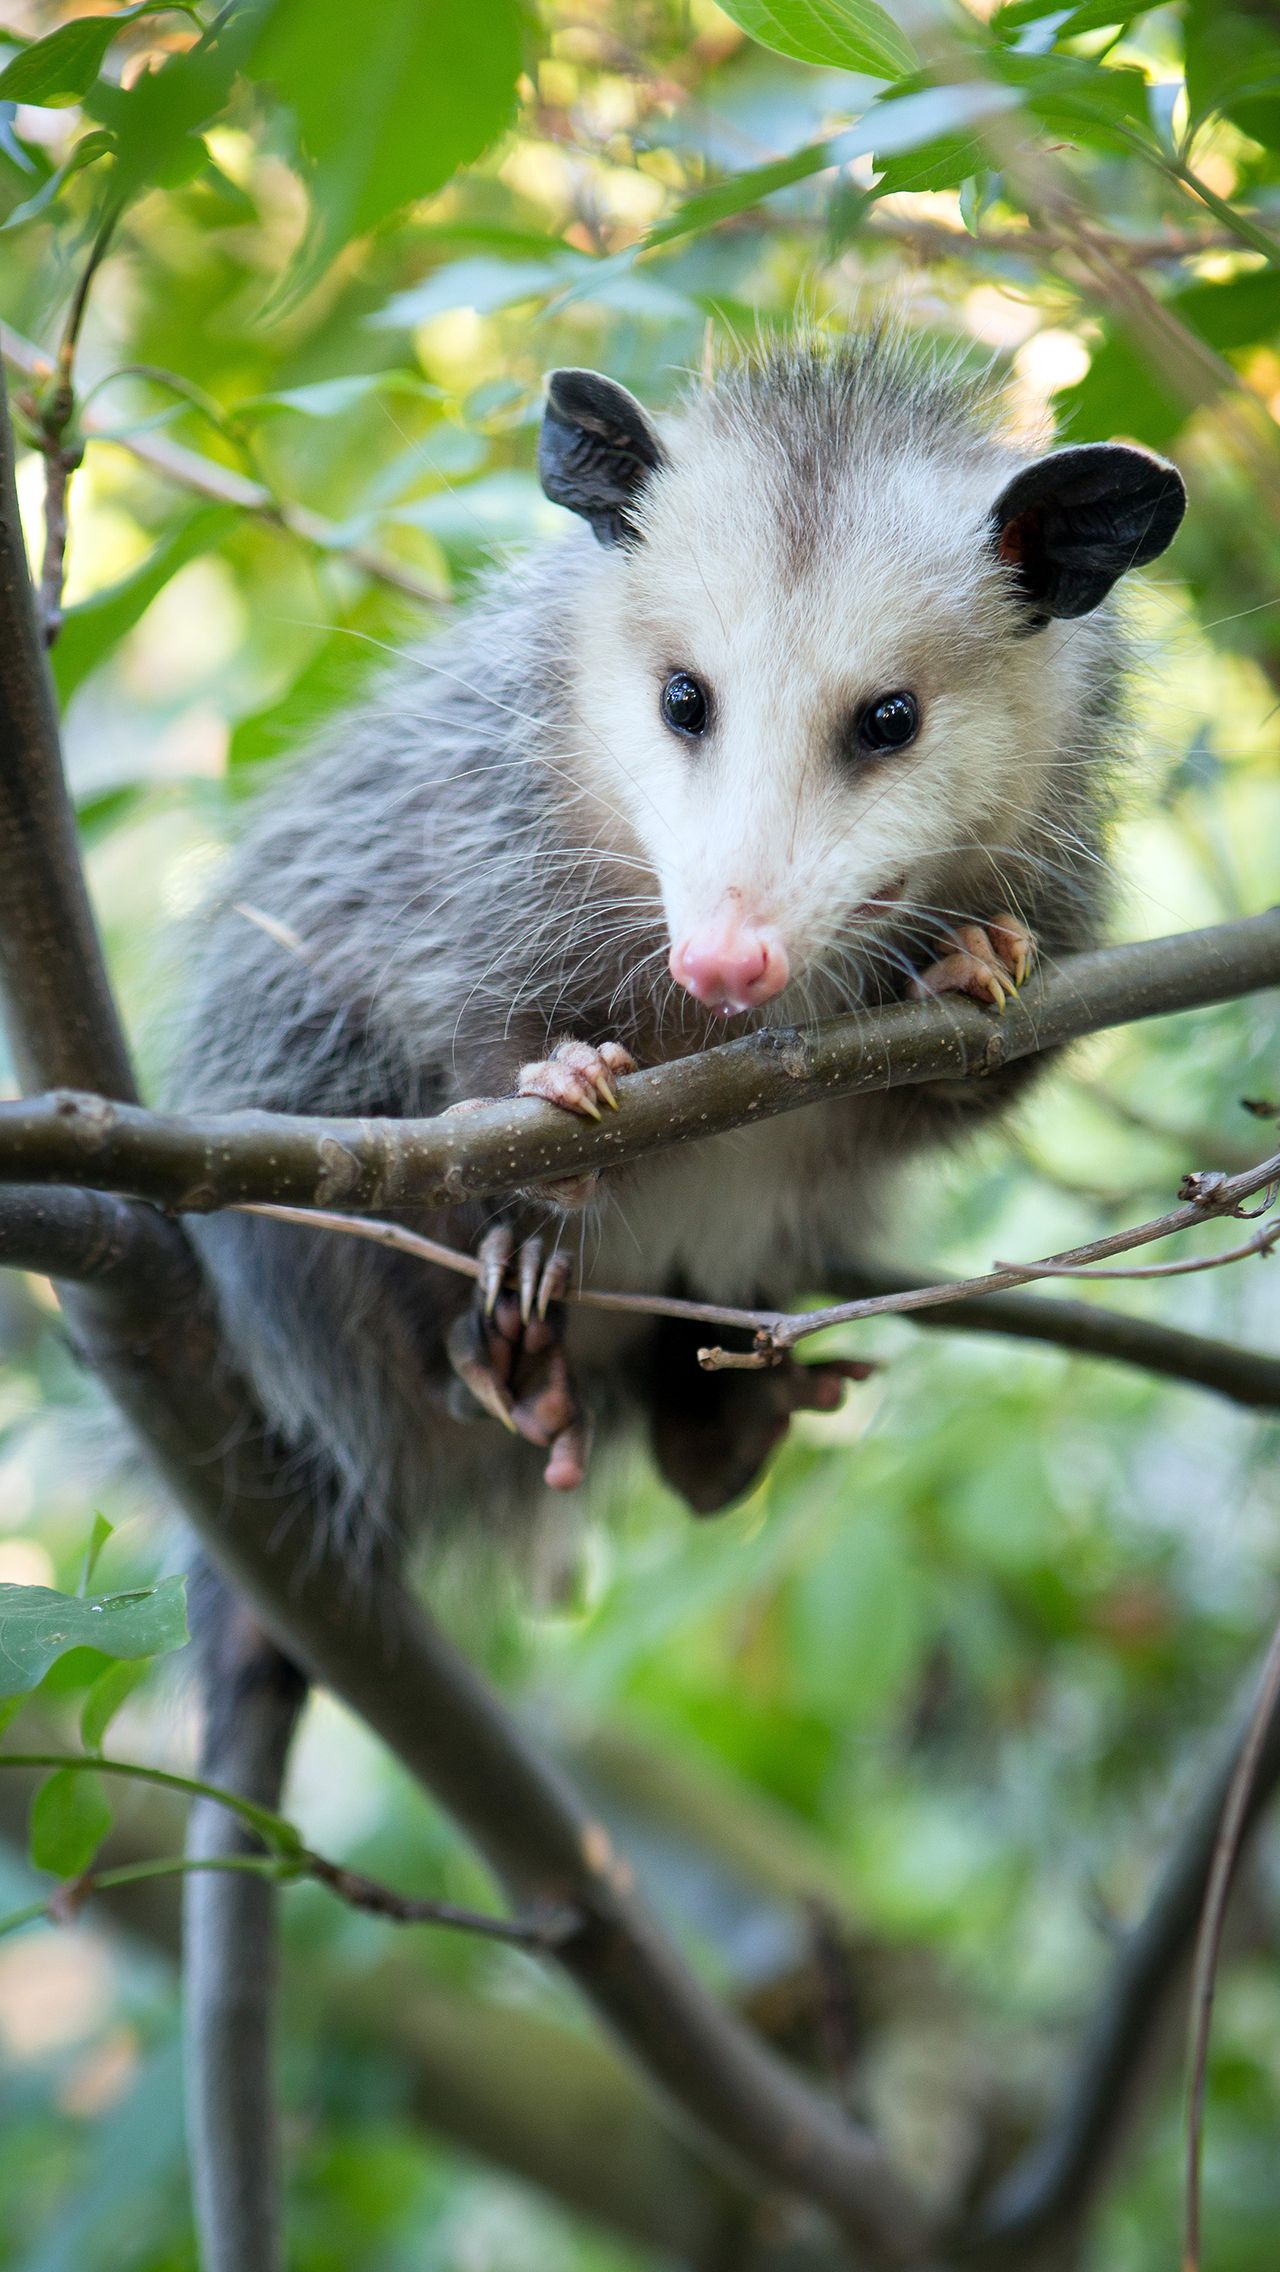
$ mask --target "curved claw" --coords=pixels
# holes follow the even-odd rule
[[[540,1319],[545,1319],[552,1304],[563,1299],[569,1284],[570,1268],[568,1259],[560,1250],[556,1250],[547,1261],[538,1290],[537,1299],[537,1314]]]
[[[509,1227],[500,1224],[487,1233],[480,1249],[481,1268],[477,1302],[454,1321],[445,1340],[451,1368],[476,1404],[504,1427],[547,1454],[544,1481],[555,1490],[574,1489],[584,1478],[590,1446],[590,1427],[573,1382],[563,1344],[563,1320],[556,1310],[569,1284],[569,1262],[557,1249],[547,1258],[541,1237],[526,1238],[517,1252]]]
[[[986,924],[962,924],[946,936],[948,951],[913,980],[910,991],[915,998],[929,998],[948,992],[962,992],[993,1007],[1000,1015],[1028,973],[1035,957],[1035,940],[1029,930],[1012,914],[1001,914]]]
[[[519,1304],[521,1320],[527,1327],[532,1316],[536,1297],[543,1273],[543,1248],[541,1239],[535,1235],[525,1241],[520,1250],[518,1265]]]
[[[506,1224],[497,1224],[482,1237],[478,1250],[480,1269],[479,1285],[484,1313],[487,1317],[493,1315],[514,1249],[514,1235]]]
[[[482,1317],[474,1310],[468,1310],[455,1320],[446,1337],[446,1354],[455,1373],[482,1408],[511,1433],[519,1434],[511,1397],[496,1376],[486,1342]]]
[[[522,1066],[517,1081],[517,1094],[538,1097],[583,1117],[599,1121],[601,1102],[611,1110],[618,1110],[618,1096],[611,1077],[635,1071],[635,1061],[620,1043],[606,1042],[598,1046],[567,1038],[557,1044],[546,1058]]]

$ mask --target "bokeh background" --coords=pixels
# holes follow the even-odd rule
[[[139,1059],[159,1090],[187,917],[214,879],[245,804],[276,765],[503,555],[558,533],[530,469],[545,370],[597,364],[659,409],[710,351],[807,323],[837,336],[882,314],[1007,379],[1018,417],[1082,440],[1122,433],[1176,454],[1194,500],[1184,533],[1133,601],[1141,750],[1116,843],[1116,937],[1153,935],[1255,911],[1275,898],[1280,834],[1280,34],[1267,7],[1018,5],[949,20],[961,54],[1001,98],[773,53],[707,0],[474,0],[420,82],[373,99],[357,13],[316,0],[306,37],[285,7],[274,70],[245,78],[133,192],[93,286],[76,365],[89,451],[73,482],[67,627],[53,654],[94,891]],[[1059,1353],[882,1322],[843,1344],[887,1361],[837,1418],[809,1420],[740,1510],[699,1527],[639,1468],[599,1479],[569,1568],[533,1603],[496,1570],[439,1573],[442,1610],[519,1709],[578,1769],[701,1968],[819,2071],[835,2069],[917,2167],[958,2172],[1044,2111],[1108,1961],[1217,1750],[1277,1608],[1276,1425],[1204,1394]],[[360,1919],[308,1886],[287,1895],[285,2093],[297,2272],[649,2272],[681,2262],[676,2175],[635,2150],[638,2233],[621,2186],[589,2216],[593,2124],[618,2143],[638,2108],[568,1994],[521,1955]],[[143,1888],[68,1928],[0,1938],[0,2265],[13,2272],[172,2272],[193,2262],[179,2096],[173,1909],[165,1888]],[[939,1270],[1048,1251],[1157,1211],[1188,1168],[1244,1164],[1267,1146],[1239,1101],[1280,1087],[1274,1004],[1258,1000],[1097,1038],[1043,1085],[1015,1127],[917,1175],[890,1259]],[[0,1579],[73,1588],[95,1512],[113,1523],[99,1582],[137,1584],[182,1556],[164,1506],[122,1453],[66,1347],[47,1285],[0,1281]],[[56,345],[117,158],[67,166],[87,134],[119,131],[148,72],[190,47],[193,23],[174,13],[132,22],[75,99],[0,109],[0,320],[46,354]],[[1219,1993],[1209,2104],[1205,2206],[1215,2272],[1263,2272],[1280,2235],[1280,1850],[1265,1836],[1249,1872]],[[493,1891],[451,1831],[338,1707],[311,1706],[289,1805],[313,1844],[413,1889],[483,1903]],[[1162,2272],[1177,2256],[1180,2087],[1176,2044],[1088,2258],[1095,2272]],[[1275,1263],[1089,1296],[1260,1348],[1276,1344]],[[368,136],[458,132],[405,188],[343,206],[306,136],[336,84]],[[123,1756],[190,1766],[193,1702],[171,1665],[134,1692],[111,1732]],[[1196,399],[1122,319],[1114,275],[1130,276],[1201,350]],[[467,2098],[451,2056],[543,2118],[542,2161],[497,2119],[463,2151]],[[0,1908],[40,1889],[23,1851],[28,1784],[0,1774]],[[98,1662],[81,1651],[49,1678],[21,1730],[63,1741]],[[118,1851],[175,1851],[181,1813],[148,1792],[115,1798]],[[147,459],[177,448],[259,491],[259,510],[216,501]],[[9,5],[10,55],[83,8]],[[856,123],[913,95],[932,104],[877,146]],[[21,486],[37,550],[44,463],[29,449]],[[1036,204],[1053,167],[1078,201],[1074,223]],[[357,551],[374,552],[422,595],[364,571]],[[282,526],[297,506],[322,520],[322,543]]]

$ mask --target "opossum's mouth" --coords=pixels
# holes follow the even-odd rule
[[[906,888],[907,876],[905,872],[880,889],[872,896],[857,905],[851,912],[849,920],[856,921],[875,917],[886,911],[902,898]]]

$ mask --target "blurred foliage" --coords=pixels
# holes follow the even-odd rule
[[[424,606],[352,559],[378,554],[448,611],[492,557],[557,529],[530,470],[543,372],[557,362],[599,364],[659,406],[716,342],[809,322],[835,331],[880,313],[1007,376],[1020,417],[1082,439],[1121,433],[1177,454],[1193,493],[1184,535],[1135,605],[1145,763],[1121,833],[1117,928],[1134,936],[1248,912],[1275,897],[1280,735],[1280,31],[1268,0],[896,10],[861,0],[431,0],[280,0],[222,10],[9,5],[0,56],[0,317],[51,361],[95,247],[101,252],[76,350],[77,417],[93,438],[72,487],[68,618],[54,657],[95,891],[141,1062],[159,1077],[181,919],[205,891],[247,791],[422,626]],[[1113,1922],[1134,1917],[1276,1607],[1275,1428],[1205,1397],[1043,1350],[927,1335],[894,1321],[857,1338],[889,1364],[838,1418],[808,1421],[746,1507],[696,1528],[639,1472],[602,1477],[581,1542],[532,1608],[501,1578],[442,1587],[455,1629],[581,1772],[701,1965],[789,2042],[785,1988],[811,1963],[807,1890],[850,1918],[868,2097],[908,2158],[961,2163],[993,2105],[1012,2137],[1043,2107],[1106,1964]],[[357,1919],[311,1887],[290,1895],[287,2086],[295,2266],[634,2272],[659,2260],[424,2132],[406,2042],[355,2026],[352,2008],[394,1961],[398,2010],[444,1995],[510,2020],[509,2061],[542,2094],[547,2040],[581,2043],[581,2016],[524,1958]],[[0,2265],[22,2272],[172,2272],[190,2264],[170,1948],[138,1891],[133,1938],[102,1918],[0,1947]],[[908,1260],[955,1266],[1069,1243],[1161,1202],[1179,1175],[1259,1148],[1237,1099],[1280,1087],[1273,1013],[1256,1001],[1096,1040],[1057,1075],[1016,1128],[917,1184]],[[0,1282],[0,1579],[75,1590],[95,1507],[113,1523],[97,1582],[117,1592],[151,1582],[167,1545],[151,1488],[123,1462],[61,1339],[47,1287]],[[1280,1997],[1274,1857],[1263,1853],[1245,1960],[1223,1982],[1211,2079],[1206,2214],[1217,2272],[1264,2272],[1280,2228]],[[407,1887],[473,1902],[491,1897],[478,1866],[358,1728],[326,1702],[312,1707],[290,1802],[308,1837]],[[54,1663],[31,1706],[72,1746],[80,1713],[126,1757],[190,1764],[188,1700],[161,1670],[127,1693],[97,1651]],[[1096,2272],[1162,2272],[1176,2255],[1178,2090],[1172,2080],[1099,2228]],[[1251,1268],[1109,1297],[1209,1332],[1266,1345],[1265,1273]],[[37,1893],[10,1778],[0,1776],[4,1907]],[[1194,387],[1131,318],[1134,293],[1199,346]],[[145,461],[178,443],[211,470],[212,499]],[[44,468],[33,446],[20,471],[35,546]],[[258,483],[263,511],[216,501],[220,480]],[[281,525],[298,506],[324,524],[312,543]]]

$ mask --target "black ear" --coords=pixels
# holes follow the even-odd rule
[[[666,462],[658,436],[639,403],[623,386],[586,369],[559,369],[549,376],[547,405],[539,440],[538,471],[546,497],[587,519],[601,544],[612,545],[635,539],[636,530],[628,510],[650,476]]]
[[[992,536],[1000,559],[1016,567],[1031,624],[1083,615],[1100,605],[1120,575],[1155,558],[1167,548],[1182,519],[1187,495],[1176,467],[1146,450],[1119,444],[1092,444],[1056,450],[1021,470],[1007,486],[992,512]]]

